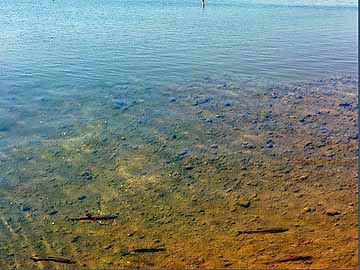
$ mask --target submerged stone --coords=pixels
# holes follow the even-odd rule
[[[83,172],[85,173],[81,174],[81,178],[85,180],[92,180],[94,178],[92,174],[89,172]]]
[[[225,101],[224,104],[225,107],[229,107],[232,106],[232,102],[230,101]]]
[[[211,98],[197,98],[193,104],[193,106],[196,106],[208,104],[211,100]]]
[[[240,205],[241,207],[246,208],[250,207],[251,203],[250,201],[246,200],[242,201],[241,200]]]
[[[56,210],[52,210],[54,211],[51,211],[47,214],[50,216],[57,214],[59,212]]]
[[[351,108],[352,106],[352,104],[350,103],[344,102],[346,103],[340,103],[339,106],[343,108]]]
[[[27,206],[21,206],[21,210],[24,212],[30,211],[32,208],[33,207]]]
[[[336,210],[338,209],[331,208],[329,209],[327,209],[326,212],[327,215],[332,216],[340,215],[341,214],[340,211]]]

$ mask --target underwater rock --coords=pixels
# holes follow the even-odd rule
[[[224,104],[225,107],[229,107],[232,106],[232,102],[230,101],[225,101]]]
[[[340,215],[341,213],[341,212],[333,208],[329,208],[331,209],[327,209],[326,212],[327,215],[332,216]]]
[[[56,210],[52,210],[54,211],[51,211],[47,214],[50,216],[55,215],[59,212]]]
[[[273,148],[274,144],[273,145],[273,140],[272,139],[268,139],[266,143],[266,148],[271,149],[269,148]]]
[[[251,203],[250,201],[246,200],[242,201],[241,200],[240,205],[241,207],[246,208],[250,207]]]
[[[255,149],[256,147],[256,145],[250,142],[244,142],[243,145],[244,150],[245,149],[250,149],[248,150],[252,149]]]
[[[346,108],[351,108],[352,106],[352,104],[350,103],[344,102],[346,103],[341,103],[340,102],[339,107]]]
[[[120,101],[116,101],[118,102],[114,102],[113,106],[112,104],[112,109],[117,110],[126,110],[128,108],[128,104]]]
[[[196,98],[193,104],[193,106],[196,106],[208,104],[211,100],[211,98],[207,97],[209,98]]]
[[[81,236],[76,236],[70,241],[73,243],[79,242],[81,238]]]
[[[84,172],[82,175],[81,173],[81,178],[84,180],[91,180],[95,177],[89,172],[88,171]]]
[[[87,198],[87,196],[86,195],[82,195],[78,197],[78,200],[82,201],[83,200]]]
[[[175,160],[178,161],[182,160],[190,151],[189,149],[185,149],[181,151],[177,156]]]
[[[106,250],[113,248],[112,247],[114,246],[111,244],[108,245],[103,248]]]
[[[293,193],[297,193],[300,192],[300,188],[297,186],[293,186],[292,185],[291,190]]]
[[[32,208],[33,207],[27,206],[21,206],[21,210],[24,212],[30,211]]]
[[[112,105],[112,109],[115,110],[119,110],[123,112],[127,111],[129,109],[136,104],[137,104],[137,102],[136,100],[130,101],[126,99],[122,98],[115,98],[115,99]]]

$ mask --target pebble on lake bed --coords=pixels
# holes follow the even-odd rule
[[[91,173],[86,171],[86,173],[85,171],[82,175],[81,173],[81,178],[84,180],[92,180],[94,177]]]
[[[329,208],[331,209],[327,209],[326,212],[327,215],[332,216],[340,215],[341,213],[341,212],[333,208]]]
[[[251,203],[250,201],[246,200],[242,201],[240,201],[240,206],[244,208],[246,208],[250,207]]]
[[[26,212],[31,210],[32,208],[29,206],[22,206],[21,209],[22,211]]]
[[[306,214],[307,213],[315,211],[315,209],[310,207],[304,207],[303,210]]]

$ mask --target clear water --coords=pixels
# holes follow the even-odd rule
[[[69,1],[71,0],[40,1],[22,0],[17,1],[3,0],[0,4],[0,43],[1,89],[15,87],[30,90],[35,88],[52,90],[61,89],[94,87],[98,85],[113,85],[124,82],[144,82],[151,84],[200,80],[208,76],[258,77],[273,80],[304,80],[317,78],[332,74],[353,75],[357,73],[357,1],[314,1],[304,0],[298,1],[278,0],[267,1],[209,0],[205,9],[201,9],[199,1],[151,0],[100,1],[92,0]]]
[[[82,94],[85,99],[106,99],[107,90],[114,90],[125,85],[133,89],[146,89],[149,100],[175,83],[182,86],[209,78],[223,80],[267,80],[271,82],[288,81],[307,81],[337,75],[357,76],[357,5],[355,1],[234,1],[210,0],[202,10],[199,1],[131,0],[120,1],[70,0],[41,1],[21,0],[17,1],[3,0],[0,4],[0,94],[2,121],[13,127],[0,139],[0,147],[34,139],[39,131],[37,126],[51,128],[74,120],[61,118],[62,113],[54,114],[42,100],[53,97],[53,106],[60,106],[62,101],[76,100],[76,94]],[[94,107],[86,102],[80,106],[87,114],[83,121],[97,118]],[[49,118],[41,115],[40,110],[45,111]],[[45,133],[52,134],[49,129]]]
[[[356,120],[357,50],[357,2],[353,0],[254,0],[208,0],[204,9],[197,0],[0,0],[0,269],[66,269],[58,264],[32,261],[31,256],[51,256],[68,258],[76,261],[75,269],[105,269],[130,267],[182,267],[225,268],[269,267],[268,262],[294,255],[315,255],[311,268],[352,267],[357,263],[357,233],[356,188]],[[289,232],[273,238],[267,235],[250,241],[235,232],[256,228],[290,227]],[[77,222],[86,213],[105,215],[119,213],[118,219],[101,222]],[[340,209],[343,214],[333,219],[324,213],[327,208]],[[166,249],[155,252],[135,252],[165,245]],[[309,267],[308,261],[288,267]]]

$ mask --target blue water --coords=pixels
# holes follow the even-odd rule
[[[0,85],[3,89],[20,88],[25,90],[46,89],[66,91],[66,89],[109,86],[125,82],[140,82],[151,84],[200,80],[208,76],[256,77],[274,80],[309,80],[333,74],[353,75],[357,73],[357,2],[352,0],[336,1],[318,1],[303,0],[295,1],[279,0],[235,1],[209,0],[204,10],[200,6],[199,1],[131,0],[120,1],[98,0],[58,0],[52,1],[12,0],[1,0],[0,5],[0,66]]]
[[[147,102],[157,98],[172,86],[185,87],[193,82],[200,82],[209,79],[223,81],[242,81],[297,82],[314,80],[341,75],[357,76],[357,4],[354,0],[338,1],[312,1],[306,0],[296,1],[278,0],[236,1],[208,0],[203,10],[199,1],[131,0],[116,1],[102,0],[39,0],[1,0],[0,5],[0,148],[45,138],[52,139],[55,134],[62,134],[61,126],[72,125],[77,121],[83,124],[98,119],[102,115],[109,115],[101,104],[109,103],[110,93],[118,94],[122,87],[127,87],[135,101],[138,97],[136,91],[147,92]],[[157,110],[163,110],[164,106],[159,102]],[[71,111],[81,112],[81,118]],[[204,84],[203,95],[208,90]]]

